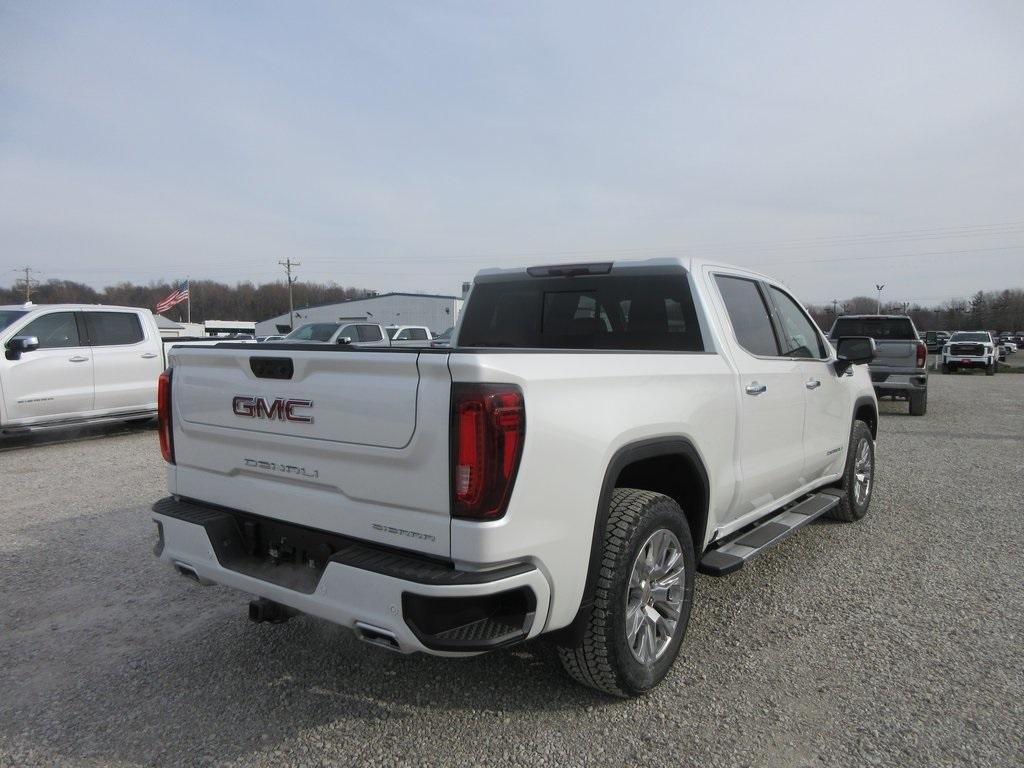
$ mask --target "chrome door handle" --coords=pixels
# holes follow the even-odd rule
[[[149,352],[150,353],[145,353],[140,356],[144,359],[150,359],[158,357],[159,356],[155,353]]]
[[[755,381],[746,386],[745,390],[747,394],[755,396],[759,395],[763,393],[767,390],[767,386],[759,383]]]
[[[84,362],[89,360],[89,358],[84,356],[74,356],[70,358],[69,357],[69,361],[75,363]]]
[[[806,388],[812,390],[817,388],[821,386],[820,380],[810,379],[805,384]]]

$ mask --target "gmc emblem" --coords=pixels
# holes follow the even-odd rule
[[[270,400],[263,397],[235,395],[232,401],[232,410],[235,415],[256,418],[304,423],[313,423],[313,417],[308,415],[300,415],[295,413],[296,409],[313,407],[313,400],[277,398]]]

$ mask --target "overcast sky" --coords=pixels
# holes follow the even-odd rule
[[[781,277],[808,303],[867,293],[886,282],[886,299],[932,302],[978,290],[1024,285],[1024,3],[1019,0],[736,2],[392,2],[310,3],[0,2],[0,285],[14,282],[14,268],[29,264],[48,277],[96,284],[183,277],[264,281],[280,278],[279,258],[301,260],[300,278],[387,290],[455,292],[479,267],[695,254],[751,266]]]

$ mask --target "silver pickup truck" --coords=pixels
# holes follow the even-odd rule
[[[893,315],[848,315],[836,318],[829,335],[834,345],[840,337],[855,336],[867,336],[875,340],[877,354],[869,367],[872,382],[878,398],[888,397],[909,401],[909,415],[919,416],[926,414],[928,381],[927,366],[928,351],[910,317]]]

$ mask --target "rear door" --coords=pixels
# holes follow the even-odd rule
[[[95,408],[100,411],[117,411],[156,410],[156,382],[163,368],[158,339],[151,338],[152,331],[142,321],[137,311],[87,310],[83,314],[93,357],[95,388]]]
[[[38,349],[22,354],[19,360],[0,360],[1,381],[8,422],[29,424],[85,416],[93,410],[94,395],[92,351],[83,341],[78,319],[74,311],[58,311],[37,316],[15,332],[13,336],[35,336],[39,342]]]
[[[450,377],[446,354],[360,350],[334,346],[293,351],[288,345],[173,348],[171,352],[177,494],[360,539],[443,556],[449,555],[450,524],[448,458]]]
[[[734,360],[739,374],[740,404],[740,436],[738,449],[741,480],[730,517],[739,518],[793,491],[802,484],[805,399],[803,361],[781,357],[770,315],[769,304],[761,283],[746,277],[717,273],[713,276],[733,331]]]

